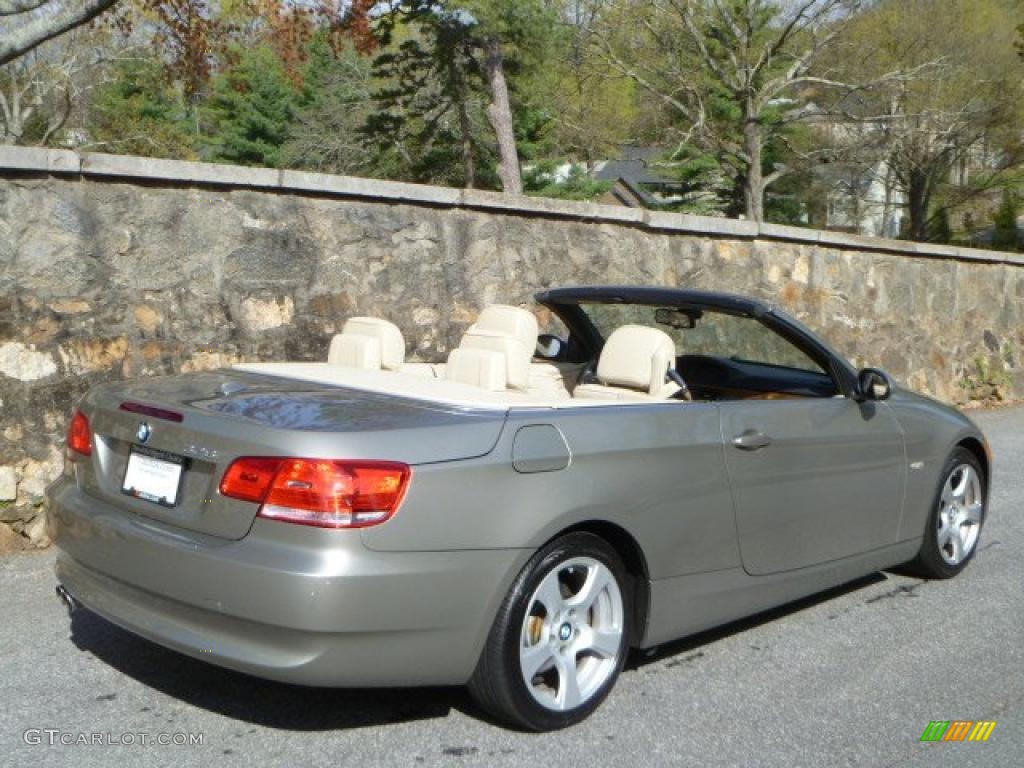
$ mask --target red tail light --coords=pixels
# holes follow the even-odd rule
[[[220,494],[233,498],[262,503],[258,515],[265,518],[313,526],[335,528],[366,527],[384,522],[396,512],[404,497],[412,472],[408,465],[396,462],[332,460],[294,458],[244,457],[233,462],[225,473],[220,486]]]
[[[233,498],[254,502],[263,502],[272,483],[275,475],[281,464],[282,460],[277,458],[266,458],[250,457],[236,460],[229,467],[222,480],[220,487],[221,494]]]
[[[91,439],[91,429],[89,419],[80,411],[76,411],[69,426],[67,441],[68,447],[74,452],[83,455],[88,456],[92,454]]]

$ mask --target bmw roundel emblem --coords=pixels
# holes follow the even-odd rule
[[[152,430],[150,426],[147,422],[144,421],[139,424],[136,434],[137,440],[141,443],[146,443],[151,436]]]

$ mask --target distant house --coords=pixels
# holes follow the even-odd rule
[[[596,180],[616,183],[611,193],[619,198],[620,204],[633,205],[638,202],[647,208],[682,201],[690,190],[685,183],[658,170],[656,162],[666,154],[662,148],[625,145],[620,159],[601,161],[594,165],[592,175]]]
[[[868,168],[839,164],[825,164],[815,168],[815,176],[827,191],[826,196],[825,227],[829,229],[880,237],[899,237],[903,223],[905,199],[902,191],[897,187],[883,160]]]

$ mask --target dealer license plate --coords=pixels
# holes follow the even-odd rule
[[[171,508],[177,503],[185,467],[185,458],[161,451],[133,446],[130,452],[122,486],[123,493]]]

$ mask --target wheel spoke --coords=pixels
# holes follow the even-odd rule
[[[951,525],[946,524],[939,529],[938,536],[938,545],[940,549],[944,550],[952,537],[952,531],[953,529]]]
[[[975,501],[966,508],[966,521],[971,524],[977,524],[981,522],[982,508],[983,506],[981,501]]]
[[[566,601],[567,605],[578,610],[588,611],[610,582],[611,576],[607,568],[596,562],[588,571],[587,577],[579,592]]]
[[[948,508],[954,501],[954,497],[951,482],[953,481],[951,476],[944,486],[941,496],[941,508]]]
[[[578,673],[574,656],[559,654],[554,657],[559,680],[557,698],[558,702],[562,709],[571,709],[579,706],[582,700],[581,693],[579,688]]]
[[[554,652],[547,642],[543,641],[532,646],[524,648],[521,653],[521,664],[524,677],[528,682],[538,674],[548,668],[554,660]]]
[[[559,583],[556,571],[553,571],[544,579],[537,592],[536,598],[544,607],[549,619],[561,610],[564,605],[565,601],[561,594]]]
[[[959,480],[952,488],[952,496],[956,499],[963,499],[971,480],[971,470],[966,466],[962,466],[959,471]],[[954,472],[950,479],[951,485],[954,478],[958,475]]]
[[[959,526],[950,526],[950,537],[949,541],[951,545],[952,551],[951,558],[954,563],[959,563],[963,556],[964,552],[964,545],[963,534]]]
[[[621,642],[621,631],[588,628],[582,635],[579,651],[591,651],[603,658],[615,658],[619,651]]]

